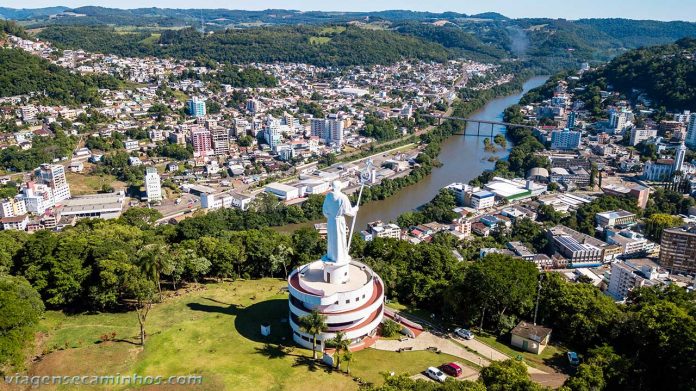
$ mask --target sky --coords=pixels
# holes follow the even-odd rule
[[[573,19],[596,17],[612,17],[638,19],[673,20],[696,21],[696,0],[510,0],[362,0],[340,1],[314,0],[230,0],[224,1],[214,0],[26,0],[2,0],[0,6],[15,8],[34,8],[60,5],[70,7],[93,5],[117,8],[159,7],[164,8],[217,8],[259,10],[271,8],[285,9],[333,11],[373,11],[395,9],[404,9],[435,12],[450,11],[472,14],[491,11],[498,12],[512,18],[533,17],[543,17]]]

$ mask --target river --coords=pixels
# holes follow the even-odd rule
[[[431,175],[417,183],[401,190],[396,194],[384,200],[370,202],[360,208],[356,225],[356,229],[364,229],[367,223],[375,220],[390,221],[395,221],[398,216],[404,212],[415,209],[430,201],[437,194],[440,189],[453,182],[461,182],[466,183],[479,175],[484,171],[494,168],[495,162],[488,159],[492,156],[499,158],[506,158],[511,147],[509,142],[507,150],[496,153],[485,152],[483,143],[484,137],[466,136],[452,136],[444,142],[438,159],[444,164],[440,167],[433,168]],[[524,83],[523,91],[519,93],[502,97],[492,100],[481,109],[468,117],[474,119],[502,121],[504,109],[517,103],[526,92],[543,84],[549,77],[535,77]],[[505,133],[505,127],[495,126],[494,134]],[[468,131],[476,131],[476,124],[470,123]],[[482,124],[482,134],[491,128]]]
[[[494,168],[495,160],[507,158],[511,146],[509,142],[507,148],[494,153],[484,151],[483,137],[469,136],[452,136],[442,143],[440,154],[438,158],[444,165],[433,168],[432,173],[426,178],[415,184],[401,190],[394,195],[384,200],[371,202],[361,206],[357,218],[356,231],[365,229],[368,222],[379,220],[387,222],[396,220],[399,215],[407,211],[413,210],[430,201],[437,194],[440,189],[453,182],[461,182],[466,183],[479,175],[484,171]],[[502,121],[504,109],[517,103],[526,92],[541,85],[547,80],[549,76],[540,76],[532,78],[525,82],[521,92],[491,100],[481,109],[473,113],[469,118],[485,120]],[[289,231],[308,224],[300,224],[282,227],[282,231]],[[481,124],[481,133],[490,135],[490,125]],[[505,133],[505,127],[497,125],[494,129],[494,134]],[[476,130],[477,124],[468,124],[469,133]]]

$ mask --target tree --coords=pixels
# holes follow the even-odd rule
[[[316,359],[316,343],[317,335],[327,330],[326,317],[315,310],[315,311],[310,312],[310,314],[300,317],[299,322],[299,326],[304,332],[312,335],[312,344],[313,358]]]
[[[401,330],[402,328],[400,324],[390,319],[386,319],[382,324],[381,335],[388,338],[398,334]]]
[[[507,390],[531,391],[542,390],[543,388],[530,380],[526,366],[522,363],[513,359],[509,359],[504,361],[493,361],[489,366],[482,369],[480,373],[480,379],[488,391],[509,391]]]
[[[168,246],[161,244],[155,243],[146,245],[139,253],[138,262],[145,276],[156,284],[160,302],[162,299],[162,294],[160,274],[165,267],[166,259],[169,255]]]
[[[156,298],[156,291],[154,282],[142,273],[134,273],[127,279],[126,286],[127,294],[132,301],[135,309],[139,324],[140,330],[140,345],[144,346],[146,338],[146,333],[145,328],[147,317],[151,309]]]
[[[345,351],[349,351],[350,340],[345,338],[345,333],[341,331],[336,333],[334,338],[329,341],[331,347],[335,349],[334,357],[336,360],[336,368],[340,370],[340,367],[342,355]]]
[[[468,323],[478,320],[479,327],[483,327],[487,321],[498,331],[504,331],[515,320],[508,317],[517,317],[528,314],[534,304],[538,275],[536,267],[531,263],[500,254],[490,254],[466,269],[463,277],[459,277],[451,284],[449,295],[462,299],[450,304],[463,322]]]
[[[24,278],[0,275],[0,311],[2,315],[0,319],[0,374],[2,374],[2,368],[6,366],[19,366],[23,360],[23,352],[26,344],[33,340],[33,332],[44,311],[44,305],[38,293]]]
[[[146,229],[150,227],[155,224],[155,222],[163,217],[161,213],[158,210],[150,208],[142,208],[136,207],[127,209],[121,216],[121,220],[131,225],[136,226],[141,229]]]
[[[355,358],[354,354],[349,350],[351,349],[346,349],[343,353],[342,357],[342,361],[346,363],[346,371],[349,375],[350,373],[350,363],[354,362]]]
[[[274,252],[270,258],[274,270],[282,266],[284,273],[285,280],[288,278],[288,266],[290,262],[291,258],[294,254],[293,248],[282,243],[276,247]]]
[[[645,235],[649,238],[659,243],[662,235],[662,231],[666,228],[672,228],[681,225],[683,222],[680,217],[664,213],[656,213],[645,219]]]

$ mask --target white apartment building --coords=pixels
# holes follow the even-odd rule
[[[160,177],[155,167],[147,167],[144,182],[145,187],[146,195],[148,202],[157,202],[162,200],[162,193],[161,182]]]
[[[687,132],[685,142],[688,147],[692,148],[696,148],[696,112],[690,114],[689,119],[689,123],[687,128]]]
[[[65,169],[62,165],[54,164],[42,164],[35,172],[35,176],[38,183],[47,185],[52,189],[54,202],[58,203],[71,197],[70,189],[65,174]]]
[[[664,278],[668,276],[667,271],[662,271],[651,261],[638,259],[629,261],[612,263],[611,274],[608,286],[607,293],[617,301],[621,301],[625,300],[630,292],[636,287],[651,286],[661,282],[657,278]]]
[[[312,118],[310,122],[311,135],[318,137],[323,140],[327,144],[334,144],[341,145],[344,140],[344,125],[343,118],[338,114],[331,114],[325,119]]]

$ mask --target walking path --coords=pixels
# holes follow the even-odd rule
[[[426,350],[433,347],[444,353],[464,359],[471,363],[484,367],[490,365],[491,361],[502,361],[510,358],[510,357],[475,339],[471,340],[456,339],[456,343],[451,339],[440,337],[427,331],[422,333],[417,338],[409,338],[403,341],[397,340],[389,340],[381,339],[375,342],[372,347],[379,350],[398,351],[407,348],[411,348],[407,350]],[[533,367],[527,366],[528,373],[534,377],[544,377],[551,374]]]

